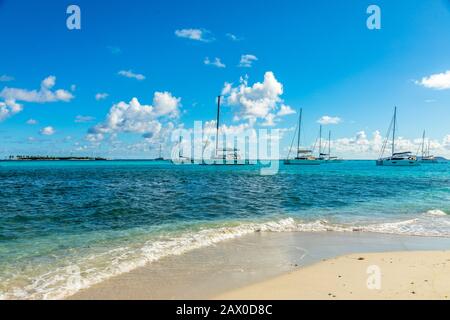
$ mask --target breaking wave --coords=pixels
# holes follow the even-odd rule
[[[450,237],[450,217],[443,211],[435,209],[422,214],[413,219],[391,222],[362,225],[336,224],[323,220],[307,222],[289,218],[259,223],[243,223],[232,226],[225,226],[188,232],[172,238],[148,241],[141,245],[133,248],[126,246],[112,249],[103,253],[82,258],[78,261],[76,266],[70,265],[56,269],[29,279],[28,284],[20,288],[16,287],[10,289],[6,292],[0,292],[0,299],[61,299],[71,295],[82,289],[86,288],[112,277],[132,270],[171,255],[179,255],[192,250],[213,245],[223,241],[232,239],[257,232],[365,232],[421,236],[431,236]],[[96,263],[100,259],[102,264]]]

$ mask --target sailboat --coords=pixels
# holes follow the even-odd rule
[[[182,150],[181,146],[182,144],[182,137],[180,134],[179,140],[178,147],[179,145],[178,152],[178,157],[176,158],[174,158],[170,161],[174,164],[193,164],[195,160],[184,156]]]
[[[329,154],[323,153],[322,146],[322,125],[320,125],[319,130],[319,147],[317,160],[323,162],[327,161],[327,156],[328,158]]]
[[[164,161],[164,158],[162,156],[162,146],[160,143],[159,150],[159,157],[155,158],[154,161]]]
[[[422,155],[421,156],[421,163],[425,164],[426,163],[439,163],[434,155],[430,155],[430,141],[428,138],[428,142],[426,148],[425,145],[425,137],[426,133],[424,129],[423,133],[421,151]]]
[[[217,109],[216,130],[216,134],[215,143],[216,143],[214,155],[208,162],[204,158],[200,165],[247,165],[252,164],[247,160],[243,161],[240,156],[239,151],[236,147],[230,148],[223,148],[219,149],[219,141],[220,119],[221,96],[219,95],[217,99]]]
[[[299,114],[299,119],[297,127],[297,143],[296,154],[295,158],[291,159],[289,157],[292,152],[292,148],[295,140],[295,134],[292,141],[290,150],[287,159],[283,161],[285,165],[320,165],[321,161],[318,161],[317,158],[312,155],[313,150],[301,149],[300,146],[301,137],[302,121],[302,114],[303,110],[301,107]]]
[[[394,109],[394,115],[390,126],[389,127],[387,136],[382,148],[381,155],[379,159],[375,162],[379,166],[417,166],[421,163],[417,160],[417,156],[413,155],[411,151],[403,152],[395,152],[395,144],[397,121],[397,106]],[[384,153],[387,145],[391,129],[392,127],[392,137],[391,152],[391,156],[383,158]]]
[[[335,156],[331,156],[331,131],[330,129],[328,136],[328,147],[327,162],[330,163],[338,163],[342,162],[342,159]]]

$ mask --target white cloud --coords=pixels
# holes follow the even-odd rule
[[[49,136],[54,134],[55,133],[55,129],[51,126],[46,126],[48,127],[45,127],[40,130],[40,134],[42,135],[46,135]]]
[[[340,138],[332,141],[331,145],[332,153],[341,155],[347,158],[364,159],[374,159],[379,158],[385,138],[379,133],[381,132],[377,130],[369,137],[365,131],[360,131],[356,133],[354,137],[346,138]],[[439,156],[450,157],[450,133],[441,140],[431,139],[430,142],[430,149],[432,154]],[[414,153],[420,152],[422,142],[422,138],[408,139],[400,136],[396,140],[396,150],[400,152],[403,151],[410,151]],[[390,149],[385,151],[385,157],[390,151]],[[388,141],[389,149],[390,147],[390,141]]]
[[[23,108],[21,104],[19,104],[13,100],[5,100],[4,102],[0,101],[0,122],[13,115],[18,113],[22,111]]]
[[[258,59],[255,55],[249,54],[244,54],[246,55],[242,55],[240,60],[239,67],[252,67],[253,62],[257,61]]]
[[[427,77],[423,77],[421,80],[415,81],[415,83],[424,87],[433,89],[440,90],[450,89],[450,70],[447,71],[443,73],[435,74],[434,74]]]
[[[276,120],[275,115],[281,114],[282,115],[292,109],[284,104],[281,96],[283,93],[283,86],[280,82],[279,83],[271,71],[265,73],[263,82],[254,83],[251,87],[246,79],[241,78],[240,85],[234,88],[231,83],[225,83],[222,93],[225,97],[224,102],[230,106],[234,106],[238,108],[237,112],[234,117],[236,121],[243,119],[251,122],[255,122],[259,119],[263,119],[265,125],[272,125]]]
[[[281,105],[280,109],[277,114],[277,116],[285,116],[289,115],[294,114],[297,112],[290,107],[291,106]]]
[[[38,124],[38,121],[34,119],[28,119],[26,123],[30,125],[34,125]]]
[[[95,95],[95,99],[98,101],[106,99],[109,95],[108,93],[98,93]]]
[[[78,123],[86,123],[91,122],[96,119],[95,118],[91,116],[87,116],[77,115],[75,119],[75,122]]]
[[[14,77],[6,75],[1,75],[0,78],[0,82],[6,82],[13,81],[14,79]]]
[[[241,38],[231,33],[228,33],[226,34],[227,38],[228,38],[233,41],[238,41],[242,40]]]
[[[131,70],[122,70],[118,72],[118,75],[129,78],[133,78],[140,81],[144,80],[147,78],[142,74],[135,73]]]
[[[322,116],[319,120],[317,120],[318,123],[323,125],[338,124],[342,121],[341,118],[337,117],[335,117],[324,115],[326,116]]]
[[[88,133],[85,138],[86,141],[93,143],[98,143],[104,140],[104,135],[101,133]]]
[[[39,103],[56,102],[61,101],[68,102],[75,97],[68,91],[60,89],[54,91],[50,90],[55,86],[56,82],[56,77],[50,76],[41,81],[41,88],[38,90],[29,90],[17,88],[11,88],[5,87],[0,93],[0,97],[6,100],[19,101]]]
[[[175,35],[178,37],[182,38],[186,38],[192,40],[204,42],[209,42],[213,40],[214,40],[211,36],[209,31],[204,29],[198,29],[191,28],[187,29],[180,29],[175,31]]]
[[[204,64],[207,65],[211,65],[220,68],[224,68],[227,66],[221,62],[220,58],[215,57],[214,61],[211,61],[207,56],[204,60]]]
[[[276,116],[273,114],[270,113],[266,116],[265,121],[260,125],[267,127],[272,127],[276,125]]]
[[[121,102],[112,106],[104,121],[89,129],[86,139],[92,142],[97,142],[103,140],[105,134],[109,134],[114,135],[120,133],[138,133],[143,135],[143,137],[149,139],[154,137],[162,132],[163,125],[161,121],[165,119],[178,117],[180,104],[181,99],[173,96],[168,92],[155,92],[153,100],[153,105],[142,105],[137,98],[133,98],[129,103]]]

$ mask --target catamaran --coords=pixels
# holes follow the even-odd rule
[[[428,142],[426,148],[425,145],[425,131],[424,129],[423,133],[421,151],[421,163],[425,164],[426,163],[438,163],[438,161],[435,156],[430,154],[430,141],[428,138]]]
[[[162,156],[162,146],[160,143],[159,150],[159,155],[158,157],[153,160],[155,161],[163,161],[164,159]]]
[[[330,129],[328,136],[328,147],[327,162],[330,163],[338,163],[342,162],[342,159],[335,156],[331,156],[331,131]]]
[[[313,150],[303,149],[300,148],[301,135],[302,123],[302,107],[299,113],[299,119],[298,124],[296,129],[297,131],[297,142],[296,157],[291,159],[289,158],[291,154],[295,139],[295,134],[292,141],[288,156],[284,163],[286,165],[320,165],[321,161],[317,160],[317,159],[313,154]]]
[[[375,162],[379,166],[417,166],[421,163],[417,160],[417,156],[413,155],[411,151],[401,152],[395,152],[395,144],[397,121],[397,106],[394,109],[394,114],[393,118],[389,127],[387,136],[382,148],[380,158]],[[383,158],[384,153],[387,145],[391,130],[392,128],[392,137],[391,152],[391,156]]]
[[[209,159],[203,159],[200,165],[248,165],[253,164],[248,160],[242,160],[238,149],[234,147],[232,148],[223,148],[219,149],[219,142],[220,120],[221,97],[219,94],[217,101],[217,113],[216,126],[215,151],[213,156]]]

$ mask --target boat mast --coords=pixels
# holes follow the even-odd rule
[[[302,115],[302,109],[301,107],[299,116],[298,133],[297,150],[297,157],[299,157],[300,141],[301,135],[301,131]]]
[[[425,140],[425,129],[423,132],[422,147],[422,152],[421,150],[422,156],[422,160],[424,156]]]
[[[320,125],[319,136],[319,158],[322,152],[322,148],[321,150],[322,144],[321,145],[322,141],[322,125]]]
[[[393,130],[392,141],[392,155],[394,155],[395,151],[395,141],[396,125],[397,109],[397,107],[395,107],[394,112]]]
[[[329,131],[328,140],[328,159],[332,158],[331,157],[331,130]]]
[[[160,143],[159,150],[159,158],[162,158],[162,146]]]
[[[217,157],[218,151],[218,144],[219,130],[220,112],[220,107],[221,97],[219,94],[218,99],[217,112],[216,129],[216,148],[215,153]]]

